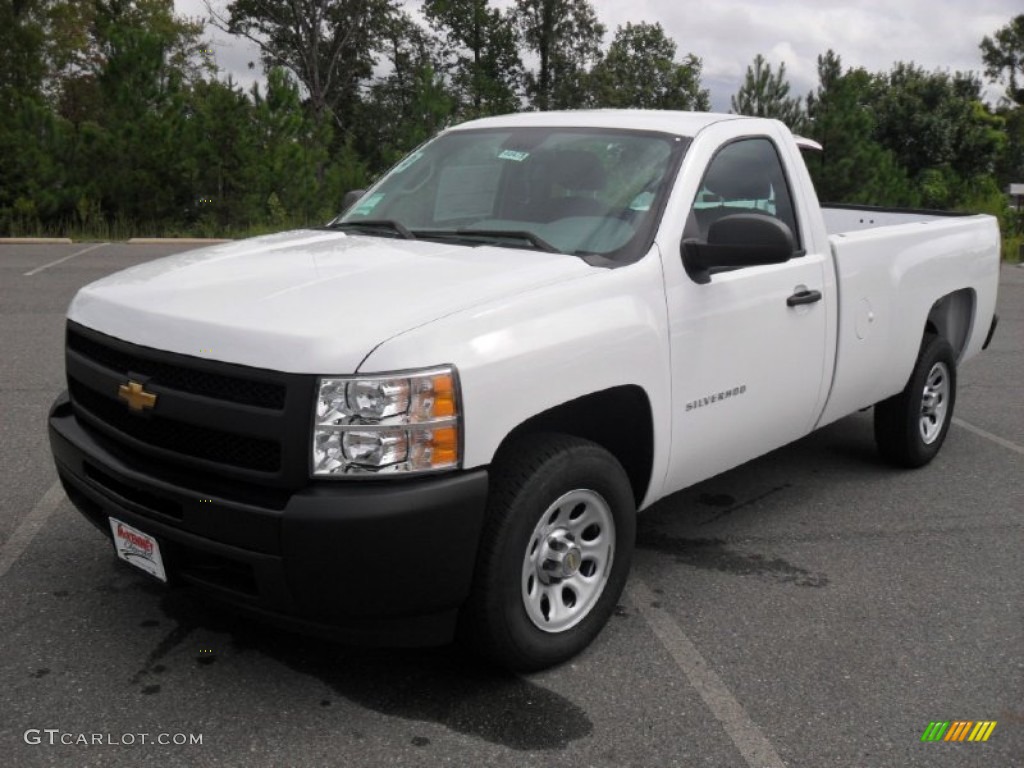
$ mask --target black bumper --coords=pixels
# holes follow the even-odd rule
[[[488,472],[480,470],[433,478],[375,482],[313,482],[296,493],[268,492],[262,505],[259,489],[222,493],[206,479],[200,488],[183,477],[151,471],[78,421],[64,393],[54,404],[49,415],[49,437],[58,472],[69,498],[82,514],[110,538],[110,515],[157,538],[171,584],[196,586],[209,595],[285,625],[354,642],[400,645],[444,644],[452,639],[458,610],[469,593],[486,502]]]

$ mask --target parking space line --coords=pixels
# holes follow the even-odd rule
[[[23,274],[23,276],[31,276],[48,268],[64,262],[76,257],[104,246],[109,245],[108,242],[96,244],[66,256],[43,265]]]
[[[644,582],[633,572],[626,588],[629,599],[696,690],[706,705],[721,723],[750,768],[785,768],[785,764],[758,726],[752,721],[743,706],[732,694],[721,679],[668,612],[651,604],[657,599]]]
[[[1013,442],[975,426],[958,418],[953,418],[953,423],[960,427],[1010,450],[1018,453],[1024,456],[1024,447],[1020,446]]]
[[[59,480],[53,483],[43,496],[18,526],[6,542],[0,546],[0,577],[1,579],[22,554],[42,528],[51,514],[65,497]]]

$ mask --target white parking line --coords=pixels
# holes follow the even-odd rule
[[[668,612],[652,605],[656,598],[644,582],[633,573],[630,577],[626,590],[630,600],[691,683],[709,709],[720,722],[750,768],[785,768],[785,764],[759,728]]]
[[[1013,442],[975,426],[958,418],[953,418],[953,423],[958,426],[1010,450],[1018,453],[1024,455],[1024,447],[1020,446]]]
[[[31,276],[48,268],[64,262],[76,257],[110,244],[105,242],[96,244],[36,268],[23,274],[23,276]]]
[[[59,480],[53,483],[43,496],[18,526],[10,537],[0,548],[0,577],[1,579],[22,554],[42,528],[51,514],[65,497]]]

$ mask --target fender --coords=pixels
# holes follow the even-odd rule
[[[660,255],[655,247],[635,264],[615,269],[596,268],[587,277],[462,311],[394,337],[375,349],[359,368],[362,374],[449,363],[456,365],[462,385],[464,417],[464,468],[488,466],[505,437],[529,418],[584,395],[624,385],[637,385],[647,394],[653,414],[670,412],[669,354],[666,348],[667,320]],[[670,428],[668,419],[655,419],[653,472],[642,507],[660,498],[669,454]]]

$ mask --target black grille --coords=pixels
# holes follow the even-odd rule
[[[67,335],[67,343],[69,348],[98,364],[126,376],[131,372],[151,378],[163,387],[198,395],[243,404],[272,409],[281,410],[285,407],[286,387],[275,383],[250,380],[166,363],[107,346],[70,329]]]
[[[83,467],[85,474],[105,488],[125,499],[141,506],[148,510],[152,510],[176,519],[181,520],[183,516],[183,510],[180,503],[164,497],[158,496],[145,490],[133,487],[121,482],[87,462],[83,462]]]
[[[77,381],[69,380],[69,390],[74,403],[119,432],[158,448],[209,461],[262,472],[277,472],[281,466],[281,447],[276,441],[236,435],[218,430],[168,419],[153,415],[142,417],[132,414],[120,403],[103,396]]]

